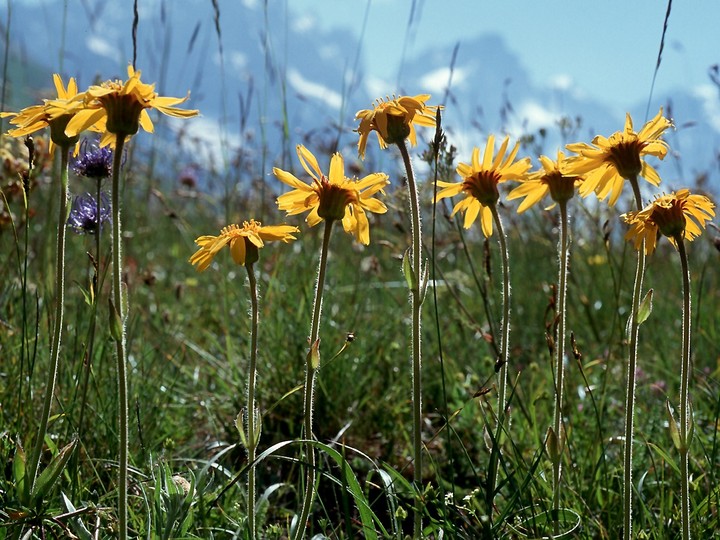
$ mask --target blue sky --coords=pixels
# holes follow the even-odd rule
[[[538,0],[533,1],[493,0],[288,0],[289,9],[298,15],[297,24],[314,24],[324,29],[341,26],[359,37],[367,12],[367,24],[362,46],[368,72],[391,80],[397,76],[404,45],[410,58],[435,45],[453,45],[469,37],[491,32],[501,35],[532,75],[533,81],[539,86],[566,85],[623,110],[635,103],[647,101],[649,94],[667,7],[665,0],[605,0],[601,2]],[[720,63],[720,2],[716,0],[673,2],[661,67],[656,80],[655,93],[681,88],[708,88],[710,83],[707,73],[711,65]],[[415,4],[414,25],[409,36],[407,30],[412,5]]]

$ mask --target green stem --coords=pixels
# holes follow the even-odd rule
[[[251,540],[256,540],[256,484],[256,472],[254,462],[256,458],[256,452],[259,439],[259,432],[256,436],[257,428],[255,424],[256,414],[256,384],[258,341],[258,303],[257,284],[253,264],[245,264],[250,288],[251,310],[251,342],[248,379],[247,386],[247,407],[246,411],[247,417],[247,441],[248,461],[251,465],[248,474],[248,489],[247,493],[248,507],[248,527]]]
[[[126,351],[126,332],[125,323],[127,316],[124,307],[122,287],[122,245],[120,187],[120,173],[125,135],[116,133],[116,143],[113,156],[112,195],[113,243],[112,247],[113,261],[113,298],[116,314],[111,314],[111,318],[118,315],[121,332],[115,339],[116,347],[118,387],[119,427],[118,486],[118,537],[122,540],[127,540],[128,514],[128,394]]]
[[[683,540],[690,540],[689,462],[689,447],[691,443],[691,437],[693,420],[690,405],[689,387],[691,378],[690,353],[691,329],[691,301],[690,278],[687,256],[682,235],[678,235],[675,239],[681,261],[683,279],[683,324],[682,347],[681,378],[680,405],[680,436],[681,446],[680,450],[681,472],[681,511],[682,533]]]
[[[632,461],[634,426],[634,415],[637,361],[637,350],[639,330],[638,313],[642,295],[642,288],[646,264],[645,246],[644,242],[639,250],[632,298],[632,308],[629,325],[629,355],[627,368],[626,404],[624,459],[623,506],[624,526],[623,531],[625,540],[632,540]],[[638,210],[642,210],[642,201],[637,177],[628,178],[633,190]]]
[[[499,468],[500,444],[503,432],[509,419],[509,413],[506,402],[507,398],[507,376],[509,356],[509,345],[511,298],[509,255],[504,229],[496,205],[490,207],[497,230],[502,260],[503,300],[503,315],[501,329],[501,339],[498,378],[498,427],[495,443],[497,447],[496,458],[493,462],[491,474],[491,489],[490,493],[494,496]]]
[[[82,442],[84,431],[84,423],[90,374],[92,370],[92,363],[94,355],[94,345],[97,323],[97,312],[99,303],[100,279],[101,237],[101,224],[100,220],[101,210],[101,179],[97,179],[96,186],[96,210],[97,226],[95,232],[95,260],[91,285],[93,289],[93,300],[86,352],[83,364],[82,382],[80,391],[81,396],[79,417],[77,427],[77,438]],[[78,463],[80,452],[74,452],[73,456],[75,473],[73,485],[73,496],[77,494],[77,483],[79,479]]]
[[[414,176],[411,160],[404,140],[397,144],[403,160],[407,175],[408,196],[411,210],[412,254],[412,270],[413,276],[411,292],[412,312],[412,395],[414,479],[415,490],[418,495],[422,494],[423,475],[422,470],[422,392],[421,329],[421,311],[422,301],[420,287],[423,280],[421,262],[421,221],[418,191]],[[417,504],[414,509],[414,538],[418,539],[422,537],[422,511]]]
[[[305,451],[307,460],[304,498],[299,519],[293,535],[293,540],[298,540],[304,536],[306,526],[315,493],[316,463],[315,449],[312,444],[313,434],[313,404],[315,377],[319,366],[319,332],[322,309],[322,301],[326,272],[330,238],[334,221],[325,220],[325,225],[316,285],[309,348],[307,355],[304,389],[304,435],[306,440]],[[317,360],[318,364],[314,365]]]
[[[569,244],[567,202],[562,200],[559,204],[561,218],[560,227],[559,262],[559,274],[557,296],[557,313],[555,341],[555,405],[553,427],[558,443],[559,454],[553,458],[553,506],[555,529],[555,535],[559,534],[560,487],[562,470],[562,454],[564,449],[565,437],[563,425],[562,412],[564,392],[564,365],[566,338],[566,311],[567,277]]]
[[[60,203],[58,223],[56,254],[56,292],[54,325],[50,353],[50,369],[46,388],[43,408],[37,436],[28,469],[28,476],[34,484],[38,471],[44,440],[46,435],[57,376],[63,324],[65,281],[65,256],[66,222],[68,187],[68,166],[69,146],[60,146],[61,158],[61,170]],[[28,222],[25,227],[30,227]]]

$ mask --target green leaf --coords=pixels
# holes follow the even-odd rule
[[[109,320],[108,320],[110,331],[111,336],[114,341],[120,341],[122,338],[122,324],[120,315],[117,310],[111,298],[108,298],[109,308]]]
[[[68,523],[74,534],[81,540],[93,540],[93,536],[89,530],[87,529],[78,516],[74,516],[68,519]],[[65,493],[61,493],[63,503],[67,512],[72,514],[77,512],[77,510]]]
[[[320,353],[319,349],[320,341],[318,338],[315,343],[311,344],[311,348],[308,352],[307,359],[306,359],[309,366],[312,370],[317,370],[320,365]]]
[[[639,325],[645,322],[649,317],[652,311],[653,289],[649,289],[646,295],[641,302],[639,308],[637,316],[637,324]]]
[[[672,441],[676,449],[680,450],[681,446],[680,436],[679,432],[678,425],[674,417],[672,405],[671,407],[670,403],[668,399],[666,402],[666,409],[668,417],[669,424],[669,428]]]
[[[19,440],[16,445],[15,453],[13,461],[13,478],[19,501],[24,505],[27,506],[29,499],[29,487],[32,481],[27,479],[26,460],[27,462],[26,454]]]
[[[410,260],[410,247],[405,252],[403,256],[402,267],[402,271],[407,283],[408,287],[411,291],[415,291],[417,287],[417,280],[414,273]]]
[[[422,285],[421,287],[419,301],[421,305],[424,301],[426,294],[429,277],[428,265],[428,261],[426,259],[424,267],[421,273],[422,275]]]
[[[48,495],[57,480],[62,473],[67,463],[78,444],[78,440],[75,439],[59,451],[53,458],[45,469],[37,479],[32,488],[31,497],[33,503],[39,503]]]

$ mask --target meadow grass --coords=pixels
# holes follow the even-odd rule
[[[245,517],[244,481],[229,485],[246,464],[234,421],[244,404],[250,306],[242,270],[225,264],[201,279],[187,262],[196,231],[216,229],[217,200],[183,197],[166,182],[162,203],[130,204],[145,188],[137,183],[126,188],[125,272],[132,308],[128,324],[130,407],[130,529],[139,536],[219,538],[241,534]],[[373,242],[366,247],[338,241],[332,252],[321,332],[326,359],[347,345],[343,353],[323,366],[316,390],[315,437],[339,451],[361,483],[380,532],[411,527],[412,471],[411,382],[407,376],[406,291],[398,265],[409,239],[402,194],[388,192],[389,213],[373,222]],[[494,426],[494,353],[486,309],[497,331],[500,306],[498,248],[471,230],[462,235],[440,206],[435,225],[437,319],[431,303],[426,303],[423,429],[426,464],[423,514],[427,532],[443,529],[452,537],[471,538],[484,534],[489,454],[485,425]],[[11,467],[20,446],[31,447],[45,378],[53,290],[50,258],[42,259],[46,215],[37,211],[30,228],[26,364],[22,367],[22,235],[7,227],[2,230],[3,360],[1,460],[8,465],[2,480],[2,534],[10,539],[34,523],[57,533],[79,521],[102,537],[112,536],[116,490],[116,376],[107,324],[100,318],[90,375],[85,426],[76,459],[65,467],[54,489],[31,510],[19,505]],[[568,327],[574,337],[567,365],[565,415],[568,448],[562,504],[575,538],[614,538],[622,527],[622,453],[624,328],[630,301],[632,253],[615,229],[603,239],[603,221],[618,222],[614,210],[576,210],[568,294]],[[500,207],[506,218],[515,295],[510,393],[512,424],[501,455],[494,536],[538,535],[552,505],[552,464],[543,452],[545,431],[553,416],[552,357],[544,337],[553,315],[549,307],[555,275],[556,222],[551,213],[531,211],[522,216]],[[679,516],[677,460],[667,428],[663,402],[677,400],[681,300],[676,257],[666,244],[649,259],[646,285],[655,291],[653,312],[640,339],[634,488],[637,492],[636,530],[652,539],[676,536]],[[294,245],[268,248],[256,269],[261,292],[258,401],[263,412],[261,453],[275,445],[301,438],[303,363],[319,236],[304,233]],[[694,406],[696,426],[690,493],[694,535],[704,537],[716,528],[718,443],[718,296],[717,253],[707,238],[690,245],[694,311]],[[93,273],[87,254],[95,238],[70,234],[68,249],[65,343],[43,464],[78,431],[81,383],[91,310],[83,294]],[[257,463],[259,528],[269,538],[285,535],[299,498],[299,445],[288,444]],[[320,451],[320,480],[311,531],[333,537],[358,536],[358,509],[335,462]],[[55,196],[49,169],[29,196],[30,208],[40,209]],[[430,184],[420,188],[428,216]],[[436,326],[441,329],[443,362],[441,371]],[[478,282],[487,290],[486,308]],[[100,263],[107,264],[107,242]],[[107,296],[108,280],[98,294]]]

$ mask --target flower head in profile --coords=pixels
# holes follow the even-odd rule
[[[465,211],[464,227],[468,229],[480,214],[483,233],[487,237],[492,236],[492,225],[493,217],[491,207],[494,207],[499,199],[498,185],[509,180],[525,180],[531,167],[530,159],[526,157],[515,161],[519,148],[518,142],[506,156],[509,143],[509,137],[505,138],[497,154],[494,155],[495,136],[489,135],[481,162],[479,147],[474,147],[470,164],[460,163],[455,171],[464,181],[457,183],[438,181],[437,185],[442,188],[437,194],[436,200],[463,194],[464,198],[455,205],[452,212],[453,216],[460,211]]]
[[[75,160],[72,166],[73,170],[79,176],[99,180],[110,177],[112,173],[113,159],[113,152],[107,147],[100,147],[90,146],[86,139],[81,146],[81,156]]]
[[[361,110],[356,113],[355,119],[361,121],[357,131],[359,135],[358,152],[360,157],[364,159],[367,142],[370,132],[376,131],[381,149],[385,149],[388,145],[400,143],[408,138],[412,146],[417,145],[415,125],[434,127],[436,122],[435,117],[438,106],[429,106],[425,104],[430,98],[429,93],[413,96],[403,96],[384,100],[378,99],[372,109]]]
[[[74,199],[67,222],[67,223],[77,234],[95,234],[101,231],[104,223],[110,220],[111,216],[111,204],[107,194],[101,193],[99,203],[91,194],[87,193],[78,196]]]
[[[677,242],[686,239],[690,242],[700,235],[707,222],[715,216],[714,210],[715,206],[708,197],[697,194],[691,194],[688,189],[683,189],[676,192],[659,196],[651,203],[640,211],[626,213],[621,217],[631,226],[625,236],[626,240],[632,241],[636,250],[640,250],[645,242],[645,251],[648,255],[654,251],[658,236],[662,233],[677,249]]]
[[[373,173],[359,180],[347,178],[344,172],[344,161],[341,154],[336,153],[332,156],[328,176],[322,172],[314,155],[302,145],[297,145],[297,154],[303,168],[312,179],[311,183],[307,184],[290,173],[277,168],[272,171],[280,181],[295,189],[278,197],[277,201],[279,209],[286,211],[288,215],[294,215],[310,211],[305,221],[312,227],[324,220],[330,221],[341,220],[345,231],[354,235],[356,240],[366,245],[370,243],[369,224],[366,211],[381,214],[387,211],[385,204],[373,197],[389,183],[388,176],[383,173]]]
[[[124,82],[119,80],[105,82],[90,87],[82,96],[82,100],[75,103],[78,109],[65,131],[70,136],[75,135],[93,124],[103,126],[105,133],[99,146],[112,145],[117,135],[129,137],[137,133],[140,125],[146,132],[153,133],[154,127],[147,110],[155,109],[166,115],[181,118],[187,118],[199,115],[199,110],[180,109],[174,106],[186,102],[190,95],[180,98],[159,96],[155,91],[155,85],[143,83],[140,78],[141,72],[128,65],[128,80]]]
[[[525,197],[518,208],[518,212],[522,213],[540,201],[549,193],[554,202],[564,204],[574,196],[576,188],[583,183],[583,178],[568,172],[567,159],[562,151],[558,151],[557,162],[544,155],[539,158],[542,165],[542,169],[532,173],[525,180],[521,180],[521,185],[512,190],[506,198],[510,200]]]
[[[652,156],[664,159],[668,149],[668,144],[659,138],[672,125],[671,121],[664,117],[662,107],[657,115],[638,132],[633,131],[632,117],[627,113],[624,130],[613,134],[608,138],[598,135],[593,139],[592,144],[576,143],[567,145],[567,149],[578,154],[572,161],[571,173],[586,177],[579,191],[583,198],[594,191],[601,201],[609,196],[609,205],[614,206],[618,199],[626,179],[634,181],[640,176],[653,185],[658,186],[661,180],[655,169],[644,160],[644,156]]]
[[[297,227],[284,225],[270,226],[265,226],[251,218],[250,222],[244,221],[242,227],[234,223],[223,228],[218,236],[201,236],[194,241],[200,247],[189,260],[191,264],[196,266],[198,272],[205,271],[210,265],[217,254],[224,246],[229,245],[232,258],[239,265],[249,265],[255,263],[259,257],[258,249],[264,247],[265,242],[280,241],[287,243],[297,238],[293,234],[299,232]]]
[[[72,111],[75,101],[79,97],[77,84],[74,78],[70,78],[66,87],[59,74],[53,74],[53,80],[57,95],[56,99],[46,99],[42,105],[35,105],[26,108],[17,113],[9,112],[0,113],[0,117],[12,117],[9,123],[17,127],[8,131],[9,135],[13,137],[24,137],[47,127],[51,128],[51,140],[50,150],[52,154],[55,145],[68,147],[75,146],[75,156],[78,151],[78,134],[66,135],[65,130],[74,113]],[[93,128],[94,121],[90,123],[82,129]]]

